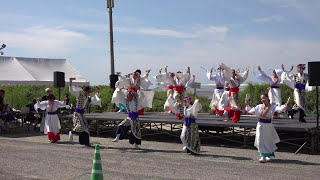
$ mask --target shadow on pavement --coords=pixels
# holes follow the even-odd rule
[[[134,151],[138,153],[151,153],[156,152],[171,153],[181,153],[182,151],[169,150],[165,150],[151,149],[143,149],[145,148],[138,149],[136,150],[133,146],[132,148],[122,147],[108,147],[105,149],[112,149],[119,150],[123,152]],[[100,147],[101,149],[101,146]]]
[[[274,159],[273,158],[272,163],[287,164],[291,164],[306,165],[318,165],[319,167],[320,163],[304,162],[305,161],[295,160],[279,159]]]
[[[250,160],[251,162],[252,158],[243,157],[233,156],[219,155],[204,154],[200,154],[195,156],[204,157],[219,158],[228,158],[236,160]]]

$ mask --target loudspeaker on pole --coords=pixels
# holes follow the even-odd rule
[[[63,72],[55,71],[54,74],[54,87],[58,88],[63,87],[65,87],[65,73]]]

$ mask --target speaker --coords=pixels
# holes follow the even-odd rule
[[[309,84],[311,86],[320,86],[320,61],[314,61],[312,62],[308,62],[308,66]]]
[[[65,87],[65,73],[63,72],[55,71],[54,74],[54,87],[58,88],[61,87]]]
[[[118,80],[118,75],[113,74],[109,76],[110,82],[110,87],[114,89],[115,89],[115,84]]]

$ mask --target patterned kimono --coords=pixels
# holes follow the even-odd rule
[[[224,110],[220,111],[218,107],[218,104],[224,92],[224,85],[225,81],[222,78],[222,74],[220,70],[216,75],[212,75],[212,73],[208,71],[207,72],[207,78],[210,80],[215,81],[216,87],[213,94],[212,100],[209,106],[211,109],[216,110],[216,115],[223,115]]]
[[[260,153],[260,156],[269,157],[275,157],[274,151],[275,152],[277,148],[276,143],[280,143],[280,140],[276,131],[272,123],[272,117],[275,112],[281,112],[285,111],[286,107],[285,105],[279,106],[275,104],[271,104],[267,107],[266,108],[264,104],[261,104],[257,106],[252,108],[249,106],[245,107],[249,114],[254,114],[260,117],[256,127],[256,133],[255,142],[254,144]]]
[[[200,145],[199,130],[198,125],[196,122],[196,117],[198,116],[198,112],[202,109],[201,103],[200,105],[199,100],[195,100],[194,104],[187,107],[185,105],[184,110],[184,122],[183,127],[180,138],[184,146],[187,150],[187,152],[190,151],[193,153],[198,154],[200,153]]]
[[[300,73],[296,74],[288,74],[287,72],[283,72],[282,75],[282,83],[286,84],[287,85],[291,88],[294,89],[294,99],[295,103],[292,109],[290,110],[288,110],[288,114],[292,116],[298,111],[300,111],[300,114],[299,121],[303,121],[306,112],[305,108],[306,104],[306,93],[315,89],[315,87],[309,86],[308,79],[308,75],[304,73],[301,75]]]
[[[123,103],[127,105],[126,106],[128,113],[128,117],[121,122],[118,126],[116,133],[116,134],[120,134],[119,140],[120,139],[121,140],[125,138],[127,135],[130,128],[131,132],[129,134],[129,143],[132,144],[140,145],[141,143],[141,126],[138,117],[137,109],[142,106],[138,106],[139,102],[137,97],[135,97],[130,101],[126,98],[128,91],[120,91],[118,95],[118,97],[122,97],[123,99]],[[138,94],[135,96],[139,96]]]
[[[82,133],[84,132],[88,134],[89,135],[90,134],[89,130],[88,123],[84,116],[85,109],[91,104],[95,105],[99,105],[101,108],[101,98],[100,100],[99,95],[97,92],[93,97],[87,96],[86,97],[82,91],[81,93],[82,89],[83,88],[72,86],[70,87],[69,88],[69,92],[74,95],[77,99],[77,102],[73,118],[73,128],[72,132],[78,133]],[[80,137],[79,140],[80,142]]]
[[[266,75],[264,71],[260,70],[260,72],[257,76],[258,79],[266,83],[270,84],[270,89],[268,93],[268,96],[270,100],[270,103],[274,103],[279,106],[283,105],[282,104],[281,92],[280,88],[281,76],[283,71],[278,69],[274,70],[276,71],[278,78],[271,77],[267,75]]]
[[[247,79],[248,75],[248,71],[243,72],[245,73],[240,73],[235,76],[235,78],[231,77],[231,75],[232,69],[228,67],[224,64],[222,62],[222,67],[224,72],[223,75],[223,79],[228,82],[229,82],[230,88],[229,94],[230,106],[232,107],[227,107],[225,110],[229,112],[228,114],[228,118],[234,117],[232,118],[232,122],[234,122],[234,123],[239,121],[241,112],[240,111],[241,107],[240,104],[239,93],[238,95],[240,84],[242,83]]]
[[[63,101],[54,100],[52,104],[50,105],[49,106],[48,101],[44,101],[40,102],[39,101],[34,105],[35,109],[41,108],[39,109],[44,110],[46,110],[47,114],[45,117],[45,120],[44,133],[48,135],[48,137],[49,141],[54,142],[56,142],[60,140],[60,134],[59,136],[60,128],[61,128],[59,119],[57,115],[57,111],[59,107],[60,108],[65,107],[65,102]]]

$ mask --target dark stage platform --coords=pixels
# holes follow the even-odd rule
[[[258,121],[258,118],[255,116],[247,115],[241,116],[241,120],[237,123],[232,123],[231,120],[227,121],[227,118],[213,115],[205,114],[199,114],[197,119],[197,123],[201,126],[226,127],[252,128],[255,128]],[[307,123],[302,123],[297,120],[299,119],[291,119],[287,118],[277,119],[271,120],[277,130],[307,132],[312,130],[316,128],[316,117],[307,117]],[[151,112],[146,112],[145,115],[139,116],[139,121],[146,123],[154,123],[177,124],[182,124],[183,120],[176,119],[175,115],[171,115],[167,113]],[[85,115],[86,118],[92,120],[120,121],[121,121],[127,117],[127,114],[124,113],[107,112],[103,113],[90,113]],[[68,117],[71,118],[71,116]]]
[[[197,122],[200,127],[213,128],[229,128],[238,130],[243,129],[241,134],[244,136],[244,144],[246,147],[246,136],[248,136],[251,131],[255,129],[258,121],[258,117],[250,115],[245,115],[241,116],[241,120],[237,123],[233,123],[225,117],[218,116],[206,114],[200,114],[197,118]],[[298,116],[293,120],[286,117],[284,118],[271,120],[278,132],[296,132],[303,133],[307,134],[309,138],[306,138],[307,141],[311,140],[310,141],[312,151],[315,151],[315,138],[317,138],[316,133],[316,116],[310,116],[306,118],[307,123],[302,123],[298,121]],[[171,132],[175,126],[176,125],[183,124],[183,120],[176,119],[174,115],[162,112],[146,112],[145,115],[139,116],[139,120],[144,124],[148,124],[151,130],[151,124],[160,124],[160,126],[155,125],[158,129],[163,130],[163,125],[171,125]],[[91,113],[85,114],[86,119],[96,121],[96,127],[97,135],[99,135],[100,127],[106,122],[112,122],[116,124],[121,121],[127,117],[127,113],[106,112],[104,113]],[[72,115],[70,115],[61,117],[64,119],[72,119]],[[179,130],[181,128],[174,128]]]

